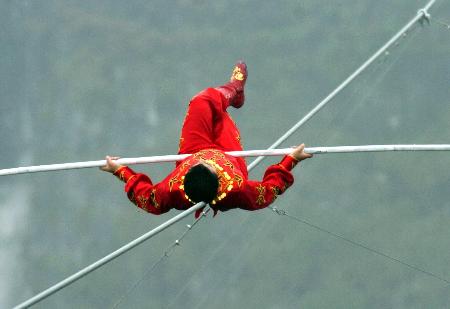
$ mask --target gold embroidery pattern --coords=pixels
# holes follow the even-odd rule
[[[234,176],[234,181],[236,181],[238,185],[238,187],[242,187],[241,186],[243,182],[243,179],[240,175],[236,174]]]
[[[178,175],[177,175],[173,177],[169,180],[169,191],[172,192],[173,186],[176,183],[182,183],[182,182],[179,178],[178,180]]]
[[[193,154],[194,159],[195,158],[198,158],[203,156],[207,153],[203,150],[201,151],[196,152],[198,153]]]
[[[141,195],[139,195],[138,198],[138,206],[139,206],[143,209],[147,211],[147,205],[148,199]]]
[[[217,168],[219,167],[218,162],[217,164],[217,159],[214,155],[210,158],[205,160],[207,162],[213,165]]]
[[[203,151],[203,150],[198,152],[193,155],[193,158],[200,159],[206,161],[208,160],[206,156],[207,155],[207,151]]]
[[[259,184],[256,188],[259,194],[257,198],[256,203],[258,205],[262,205],[266,202],[265,199],[264,194],[265,196],[266,188],[261,184]]]
[[[225,160],[225,163],[222,165],[228,167],[232,170],[234,171],[234,166],[229,160]]]
[[[121,181],[125,181],[125,172],[123,169],[119,174],[119,178]]]
[[[214,155],[222,159],[225,159],[225,155],[221,152],[216,150],[213,150]]]
[[[210,204],[215,204],[219,201],[225,198],[228,192],[232,190],[234,186],[234,180],[227,171],[223,171],[225,166],[230,167],[230,172],[234,177],[235,175],[233,171],[234,167],[229,160],[226,160],[226,156],[218,150],[209,149],[207,150],[203,150],[196,153],[193,156],[194,159],[201,159],[206,163],[210,165],[215,169],[218,176],[219,184],[218,194],[216,198]],[[173,184],[180,181],[174,177],[169,182],[169,186],[173,186]],[[178,188],[184,191],[184,177],[182,177],[181,182],[182,182]],[[189,197],[185,194],[186,199],[192,202]],[[229,164],[223,164],[222,161],[227,161]],[[242,182],[242,177],[239,177],[240,181]],[[216,162],[219,161],[223,166]]]
[[[238,66],[236,66],[233,71],[232,74],[232,78],[234,78],[236,80],[243,81],[244,79],[244,75],[241,70]]]
[[[184,171],[185,169],[191,165],[192,164],[188,161],[184,161],[181,166],[180,169],[180,171]]]
[[[225,177],[219,177],[218,182],[219,180],[219,189],[222,188],[224,188],[226,186],[227,182],[224,178]]]
[[[160,206],[156,199],[156,189],[153,189],[150,194],[150,198],[154,207],[158,209]]]
[[[224,159],[225,159],[225,155],[222,153],[218,151],[214,150],[213,151],[213,156],[211,157],[211,161],[212,159],[215,163],[217,160]]]
[[[231,120],[234,125],[236,129],[236,133],[235,137],[237,141],[238,141],[241,146],[242,146],[242,140],[239,130],[237,129],[237,125],[233,118],[229,115],[228,115],[230,120]]]
[[[272,188],[271,186],[271,190],[274,196],[273,200],[274,198],[274,200],[277,199],[278,195],[279,197],[280,191],[277,187],[273,186]]]

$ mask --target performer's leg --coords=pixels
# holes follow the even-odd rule
[[[194,153],[202,149],[215,148],[213,127],[214,115],[212,107],[221,103],[216,101],[221,96],[216,94],[216,98],[213,97],[215,89],[207,88],[192,98],[189,104],[183,124],[179,144],[179,154],[190,153]]]
[[[208,88],[193,97],[189,105],[184,121],[181,133],[179,148],[179,153],[194,153],[200,150],[210,148],[222,148],[216,139],[218,138],[216,128],[220,127],[225,117],[229,117],[226,111],[227,107],[232,106],[238,108],[242,106],[245,98],[244,93],[244,88],[247,76],[247,70],[244,62],[239,62],[234,69],[230,81],[226,84],[216,88]]]
[[[236,108],[239,108],[243,106],[245,99],[244,89],[248,73],[246,63],[240,60],[235,66],[232,73],[230,80],[227,84],[215,88],[220,91],[225,97],[228,101],[228,106],[232,106]]]

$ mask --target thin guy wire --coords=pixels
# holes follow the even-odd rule
[[[391,260],[397,263],[399,263],[409,268],[435,278],[448,284],[450,284],[450,281],[440,276],[408,263],[384,253],[380,251],[367,246],[363,244],[352,240],[343,236],[330,231],[317,225],[290,214],[285,211],[286,210],[281,210],[275,207],[270,207],[274,212],[281,216],[285,216],[315,229],[339,239],[358,247],[378,255]]]
[[[448,22],[444,21],[441,19],[437,18],[433,15],[431,19],[431,22],[435,21],[438,24],[444,27],[448,30],[450,30],[450,24]],[[446,1],[439,1],[441,2],[436,5],[435,6],[435,11],[440,12],[441,7],[442,7],[445,2]]]
[[[234,228],[228,238],[221,242],[219,246],[214,250],[214,252],[208,255],[208,258],[201,263],[201,267],[194,272],[179,291],[175,297],[172,297],[172,301],[168,304],[167,308],[169,308],[173,306],[177,300],[183,293],[189,285],[194,278],[194,275],[198,273],[200,271],[205,269],[212,260],[215,260],[216,256],[232,239],[238,235],[239,231],[239,229]],[[245,223],[246,223],[249,217],[247,216],[246,218],[242,219],[240,224],[238,225],[241,226]]]
[[[370,83],[367,75],[361,83],[361,85],[356,87],[357,89],[353,90],[349,96],[349,101],[353,98],[359,97],[359,99],[350,111],[344,113],[344,109],[339,109],[337,114],[332,119],[326,127],[334,127],[337,122],[339,114],[345,114],[341,119],[341,125],[346,124],[351,117],[353,117],[357,110],[366,104],[370,97],[372,97],[375,89],[384,79],[387,74],[398,61],[406,49],[411,44],[412,40],[418,33],[416,30],[420,28],[418,23],[403,34],[403,36],[397,40],[390,49],[386,51],[384,56],[373,66],[377,66],[367,73],[371,75],[377,74],[375,80]],[[327,141],[333,140],[337,135],[338,133],[335,129],[330,136],[328,131],[324,130],[320,133],[319,133],[316,139],[321,140],[324,135],[328,133]],[[394,52],[396,56],[391,56]]]
[[[439,24],[445,27],[449,30],[450,30],[450,24],[447,23],[439,19],[433,18],[433,20],[437,22]]]
[[[273,226],[273,220],[270,220],[267,216],[264,221],[256,227],[252,229],[253,235],[246,233],[245,239],[245,243],[254,244],[261,235],[265,230],[269,230],[269,225],[271,222]],[[242,261],[242,257],[250,247],[250,244],[244,248],[235,252],[227,263],[229,268],[233,269],[237,269],[236,265]],[[210,287],[211,290],[216,290],[217,286],[220,285],[226,286],[233,282],[239,282],[235,277],[239,275],[235,273],[237,272],[232,272],[227,279],[223,278],[223,280],[215,280]],[[204,293],[195,306],[192,306],[193,309],[204,308],[208,307],[205,303],[208,299],[209,294]],[[220,295],[216,295],[220,300]],[[253,216],[248,217],[252,218]]]
[[[204,217],[205,217],[210,210],[210,208],[206,208],[199,217],[195,219],[193,223],[187,226],[187,228],[179,238],[174,241],[171,245],[167,247],[163,254],[154,264],[150,266],[140,278],[129,288],[127,290],[119,299],[113,306],[112,308],[115,309],[121,304],[124,299],[128,297],[131,292],[135,289],[143,282],[145,278],[153,272],[156,267],[173,253],[176,247],[181,245],[181,241],[185,238],[189,231]]]

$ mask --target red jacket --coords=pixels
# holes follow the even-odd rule
[[[179,153],[192,153],[193,155],[180,162],[177,162],[175,170],[171,173],[161,182],[154,184],[147,175],[136,173],[128,167],[123,167],[113,173],[126,183],[125,190],[130,200],[140,208],[154,214],[162,214],[173,208],[181,210],[185,210],[193,205],[184,193],[183,180],[189,168],[200,160],[209,161],[210,165],[214,165],[219,178],[219,186],[217,198],[209,205],[216,211],[224,211],[234,208],[253,210],[264,208],[270,204],[289,187],[293,184],[294,180],[290,171],[298,162],[290,156],[285,156],[279,164],[270,166],[266,171],[262,182],[249,180],[245,160],[227,155],[223,152],[242,149],[239,130],[227,112],[228,102],[222,94],[213,88],[208,88],[193,98],[190,103],[182,129]]]
[[[293,184],[294,179],[290,171],[298,161],[287,155],[279,164],[270,166],[266,171],[262,181],[248,180],[237,166],[236,158],[214,149],[200,151],[181,162],[176,169],[160,182],[154,185],[149,177],[143,174],[136,173],[128,167],[122,167],[114,173],[126,183],[125,190],[130,200],[139,207],[148,212],[159,215],[168,211],[172,208],[185,210],[193,205],[185,194],[183,186],[183,178],[191,166],[200,160],[211,161],[218,165],[219,188],[217,197],[210,206],[215,210],[225,211],[230,209],[237,208],[248,210],[255,210],[267,207],[272,202],[289,187]]]

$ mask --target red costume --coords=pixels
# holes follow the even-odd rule
[[[172,208],[183,210],[190,208],[193,204],[185,193],[183,183],[184,176],[192,166],[202,160],[214,167],[219,179],[218,196],[209,204],[214,211],[226,211],[233,208],[239,208],[247,210],[255,210],[267,207],[270,204],[292,184],[294,180],[291,171],[298,161],[290,156],[285,156],[281,162],[268,168],[261,182],[249,180],[245,159],[229,156],[223,152],[227,151],[242,150],[239,131],[236,125],[226,110],[232,99],[223,88],[208,88],[195,96],[190,102],[181,133],[179,149],[180,154],[194,154],[181,162],[177,162],[175,170],[159,183],[153,184],[149,177],[143,174],[136,173],[128,167],[121,167],[114,174],[126,183],[125,190],[130,200],[140,208],[157,215],[167,212]]]

